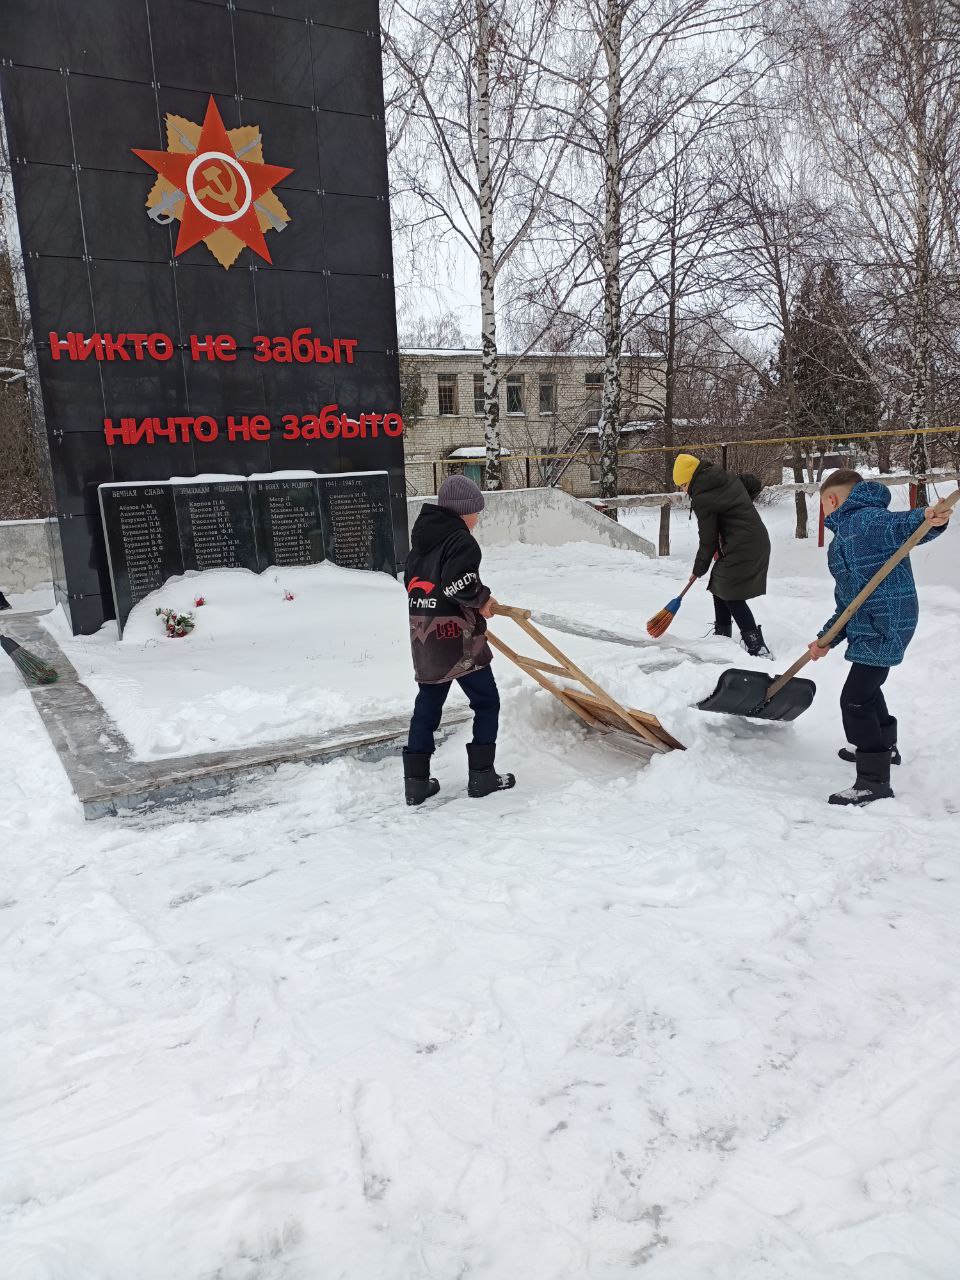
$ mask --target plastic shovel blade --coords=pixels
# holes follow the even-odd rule
[[[795,719],[811,705],[816,691],[814,681],[794,677],[768,703],[764,701],[768,689],[777,677],[769,674],[741,669],[729,669],[721,674],[714,692],[696,705],[699,709],[710,712],[737,715],[766,720],[790,721]]]

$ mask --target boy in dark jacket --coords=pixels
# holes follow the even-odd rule
[[[405,573],[413,663],[419,688],[404,756],[406,804],[418,805],[439,791],[439,782],[429,775],[430,758],[435,748],[434,736],[451,683],[456,680],[465,692],[474,713],[473,741],[467,746],[469,772],[468,795],[478,798],[516,785],[513,774],[499,775],[494,768],[500,701],[491,667],[492,653],[485,639],[486,621],[496,603],[479,576],[481,550],[471,532],[485,503],[481,490],[465,476],[452,475],[440,485],[436,505],[424,504],[414,525]]]
[[[835,611],[808,649],[816,662],[845,639],[851,667],[840,698],[844,729],[853,750],[841,749],[839,757],[857,764],[855,785],[828,797],[831,804],[860,806],[894,794],[890,786],[890,764],[901,762],[897,746],[897,720],[890,715],[881,689],[892,666],[900,664],[918,623],[918,598],[909,558],[902,560],[859,609],[828,648],[819,644],[822,636],[892,554],[928,519],[935,526],[923,539],[921,545],[940,535],[951,514],[933,509],[889,512],[890,490],[876,482],[865,482],[856,471],[839,470],[826,477],[820,489],[826,527],[834,534],[828,552],[828,564],[835,583]]]

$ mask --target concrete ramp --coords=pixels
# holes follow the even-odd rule
[[[620,549],[632,550],[649,557],[656,557],[656,547],[648,540],[616,523],[590,506],[555,488],[540,488],[485,493],[486,506],[477,525],[476,534],[482,546],[502,546],[516,543],[553,546],[579,542],[601,543]],[[408,500],[411,528],[423,504],[436,501],[431,497]]]

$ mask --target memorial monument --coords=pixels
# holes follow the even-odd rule
[[[319,561],[392,572],[407,550],[406,512],[377,0],[91,0],[10,0],[0,32],[0,85],[36,361],[32,376],[36,415],[48,443],[55,514],[55,588],[76,632],[92,632],[177,573],[214,567],[263,568]]]

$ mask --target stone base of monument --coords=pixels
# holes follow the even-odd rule
[[[57,685],[33,690],[33,699],[87,820],[126,814],[144,814],[161,807],[210,798],[229,798],[243,788],[286,765],[322,764],[346,755],[373,761],[399,753],[406,738],[408,717],[396,717],[336,727],[305,738],[269,743],[254,747],[155,761],[134,761],[129,745],[91,691],[80,681],[70,661],[40,622],[41,614],[19,614],[4,623],[8,634],[57,668],[61,678]],[[452,706],[445,711],[444,728],[448,730],[470,719],[469,708]]]

